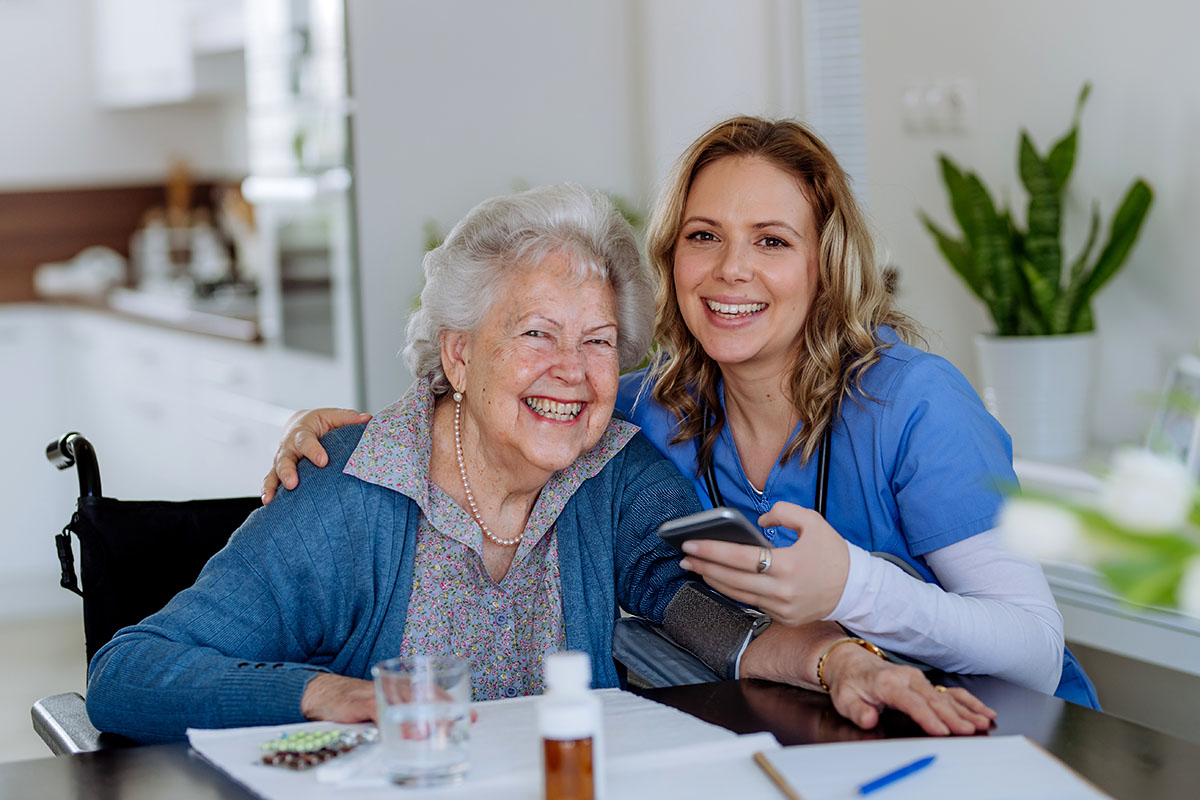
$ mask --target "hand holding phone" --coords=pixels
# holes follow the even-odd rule
[[[681,550],[684,542],[695,539],[724,541],[767,548],[773,547],[769,540],[737,510],[726,507],[717,507],[665,522],[659,526],[657,533],[664,541]]]

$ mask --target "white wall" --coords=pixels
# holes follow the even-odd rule
[[[1105,443],[1141,439],[1167,366],[1200,338],[1200,281],[1193,236],[1200,217],[1200,88],[1200,50],[1195,45],[1195,31],[1200,28],[1200,6],[1183,0],[1131,3],[1126,0],[1009,0],[1003,3],[963,3],[956,0],[862,0],[871,210],[890,255],[902,271],[902,304],[932,330],[931,344],[975,379],[974,333],[992,331],[990,320],[941,258],[915,215],[920,207],[946,223],[951,222],[935,159],[940,150],[980,173],[993,190],[1015,200],[1023,220],[1025,197],[1015,169],[1018,132],[1024,125],[1042,149],[1067,130],[1076,95],[1086,79],[1094,88],[1083,118],[1067,225],[1069,256],[1073,257],[1086,233],[1086,215],[1093,199],[1099,199],[1105,226],[1134,176],[1143,174],[1157,195],[1139,242],[1122,272],[1097,297],[1094,306],[1100,342],[1100,367],[1093,424],[1095,439]],[[973,87],[972,128],[966,135],[912,136],[901,125],[901,96],[906,86],[939,78],[967,79]]]
[[[799,4],[796,0],[746,0],[736,3],[725,0],[654,0],[633,3],[633,21],[641,42],[638,83],[643,89],[640,136],[648,149],[647,188],[655,188],[684,149],[706,129],[733,114],[796,116],[802,108],[801,39]]]
[[[119,185],[162,181],[173,158],[184,158],[197,176],[238,177],[245,173],[245,117],[238,103],[209,102],[126,110],[106,110],[95,105],[91,56],[91,4],[85,0],[6,0],[0,3],[0,107],[4,122],[0,126],[0,191],[96,185]]]
[[[406,315],[421,285],[422,227],[435,219],[445,230],[481,199],[512,190],[514,181],[536,184],[571,180],[629,196],[634,187],[624,6],[618,3],[569,4],[546,0],[498,3],[456,0],[420,4],[353,1],[348,2],[352,91],[356,99],[354,133],[360,241],[360,272],[368,407],[376,410],[395,400],[412,379],[399,357]]]
[[[686,144],[712,123],[731,113],[784,113],[799,107],[790,63],[793,55],[781,33],[798,25],[793,0],[755,0],[748,2],[649,0],[562,2],[555,0],[441,0],[435,3],[384,3],[348,0],[352,82],[356,105],[354,129],[367,406],[376,410],[393,401],[412,379],[398,357],[405,318],[420,285],[423,223],[432,218],[447,228],[482,198],[509,191],[515,178],[533,185],[570,180],[647,202],[662,174]]]

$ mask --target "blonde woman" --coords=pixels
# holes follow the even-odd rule
[[[1039,567],[1002,549],[991,531],[1000,502],[999,485],[1014,482],[1009,436],[983,406],[965,378],[948,362],[911,345],[916,326],[893,308],[874,261],[872,241],[845,174],[828,148],[800,123],[739,117],[714,126],[683,154],[667,182],[651,222],[647,253],[658,280],[656,339],[661,349],[650,369],[624,377],[618,407],[632,409],[631,417],[713,504],[736,507],[764,528],[774,551],[711,541],[690,543],[683,565],[732,598],[761,607],[777,622],[792,624],[831,619],[877,644],[948,671],[995,675],[1093,707],[1096,692],[1063,644],[1062,620]]]

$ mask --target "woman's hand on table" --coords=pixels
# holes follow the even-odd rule
[[[875,727],[884,708],[893,708],[907,715],[927,733],[933,735],[969,735],[989,729],[996,713],[964,689],[944,687],[944,691],[932,685],[920,669],[888,662],[856,644],[845,643],[829,652],[821,672],[837,712],[861,728],[868,729]],[[739,665],[740,677],[765,679],[817,689],[816,668],[820,654],[832,643],[844,637],[844,632],[832,622],[798,627],[773,624],[747,648]]]
[[[849,553],[845,540],[815,511],[788,502],[779,502],[757,520],[761,527],[782,526],[795,530],[799,537],[795,545],[770,550],[770,566],[762,572],[758,571],[762,551],[759,547],[709,540],[692,540],[682,545],[687,557],[680,563],[683,568],[700,574],[706,583],[730,598],[760,608],[776,622],[794,626],[821,620],[832,612],[841,598],[849,568]]]
[[[307,684],[301,700],[301,712],[310,721],[329,721],[341,723],[352,723],[377,721],[377,702],[374,682],[362,679],[352,678],[331,673],[320,673]],[[436,696],[450,703],[454,699],[447,693],[438,688]],[[471,709],[469,715],[471,723],[477,721],[478,715],[476,709]],[[405,701],[411,699],[411,695],[405,695]]]
[[[264,506],[270,502],[281,484],[289,490],[296,488],[299,482],[297,464],[301,458],[306,458],[319,467],[324,467],[328,461],[328,455],[320,443],[320,438],[335,429],[348,425],[366,423],[372,415],[347,409],[331,408],[297,411],[290,417],[275,455],[273,468],[265,477],[262,484],[261,496]]]
[[[301,712],[307,719],[315,721],[322,720],[342,723],[373,722],[376,716],[376,699],[374,687],[371,681],[328,673],[320,673],[307,683],[301,701]]]
[[[997,713],[966,690],[958,687],[935,687],[920,669],[891,663],[854,644],[845,644],[834,649],[827,658],[822,671],[835,707],[839,713],[862,728],[869,729],[876,725],[881,711],[889,707],[905,713],[930,735],[969,735],[988,730]]]

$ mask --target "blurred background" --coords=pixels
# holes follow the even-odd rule
[[[43,755],[23,716],[37,694],[83,687],[77,598],[59,588],[52,536],[67,521],[77,490],[72,473],[56,474],[39,454],[49,438],[70,429],[83,431],[97,447],[106,495],[172,499],[257,493],[284,420],[296,408],[331,404],[378,410],[398,397],[412,379],[397,356],[431,225],[444,231],[477,201],[521,186],[570,180],[610,192],[645,212],[673,159],[707,126],[735,112],[799,117],[825,136],[851,173],[875,228],[882,263],[896,270],[899,304],[926,325],[930,344],[980,386],[972,338],[992,328],[983,307],[944,263],[916,212],[950,223],[936,156],[943,152],[978,172],[1004,198],[1022,204],[1015,149],[1021,127],[1044,149],[1067,128],[1079,87],[1091,80],[1065,222],[1068,253],[1083,245],[1093,197],[1107,220],[1134,174],[1154,186],[1156,202],[1128,265],[1097,298],[1098,366],[1090,422],[1095,448],[1142,440],[1170,364],[1200,341],[1200,278],[1191,237],[1200,221],[1200,53],[1193,43],[1200,7],[1184,0],[1016,0],[964,3],[953,0],[344,0],[0,0],[0,419],[8,422],[0,482],[0,640],[44,659],[9,666],[36,679],[17,688],[0,679],[0,717],[22,733],[0,734],[0,760]],[[1147,639],[1134,617],[1115,607],[1094,618],[1068,615],[1068,635],[1094,655],[1093,673],[1135,657],[1160,687],[1200,672],[1200,635],[1183,625],[1176,640]],[[1124,695],[1119,705],[1198,739],[1167,697]]]

